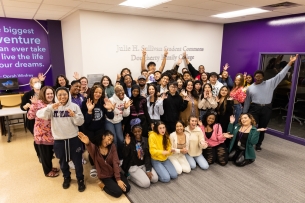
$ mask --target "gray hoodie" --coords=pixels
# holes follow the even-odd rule
[[[53,104],[50,104],[46,107],[42,109],[38,110],[36,114],[38,118],[41,118],[47,120],[51,119],[51,129],[54,140],[61,140],[73,138],[77,136],[79,131],[78,126],[81,126],[84,122],[84,117],[78,105],[71,102],[71,96],[69,92],[69,98],[67,103],[63,106],[59,106],[57,110],[54,110],[52,107]],[[70,117],[69,114],[68,109],[70,109],[75,113],[75,117]],[[57,104],[58,100],[58,99],[55,95],[55,101]]]

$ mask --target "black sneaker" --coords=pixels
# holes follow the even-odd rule
[[[262,150],[261,146],[256,146],[256,151],[259,152]]]
[[[83,192],[86,188],[85,183],[84,185],[84,180],[78,180],[78,190],[79,192]]]
[[[62,185],[64,189],[68,189],[70,186],[71,179],[69,176],[68,178],[64,178],[64,181]]]

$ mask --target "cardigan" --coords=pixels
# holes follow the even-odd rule
[[[253,145],[257,144],[259,137],[260,132],[259,131],[258,132],[256,127],[252,126],[252,127],[249,133],[246,145],[245,152],[245,159],[254,159],[256,158],[255,151]],[[235,141],[239,133],[239,129],[242,127],[239,125],[235,125],[235,126],[231,123],[229,123],[228,128],[228,132],[229,132],[234,135],[233,136],[230,143],[229,152],[231,152],[234,146]]]
[[[172,149],[176,150],[175,151],[175,153],[180,153],[180,149],[177,149],[177,143],[178,141],[177,134],[178,133],[174,132],[170,134],[170,140],[172,145]],[[185,142],[186,147],[185,147],[188,151],[189,147],[189,139],[190,133],[186,131],[184,131],[184,133],[186,137],[186,144]]]
[[[219,125],[218,123],[213,125],[213,132],[210,138],[207,138],[206,135],[205,130],[205,126],[200,126],[201,129],[204,134],[205,139],[207,142],[209,147],[213,147],[217,146],[225,141],[227,139],[223,136],[223,132],[220,123]]]

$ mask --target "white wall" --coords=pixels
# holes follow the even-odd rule
[[[67,76],[71,79],[71,73],[77,70],[84,75],[102,73],[107,74],[113,81],[122,68],[127,67],[132,70],[133,77],[137,78],[140,74],[140,58],[133,60],[132,56],[141,57],[141,45],[146,47],[150,45],[162,49],[162,51],[147,51],[148,56],[160,57],[154,60],[158,68],[161,64],[164,47],[175,48],[182,49],[179,51],[169,51],[165,70],[171,69],[175,60],[182,54],[184,47],[193,48],[203,48],[205,51],[188,51],[187,54],[194,58],[191,61],[195,68],[202,64],[206,67],[206,72],[214,71],[219,72],[220,67],[223,25],[197,22],[136,16],[85,11],[78,11],[78,14],[73,14],[64,19],[62,24],[66,69]],[[129,51],[121,51],[117,52],[117,46],[131,47]],[[78,20],[81,22],[79,28],[76,22]],[[137,46],[137,51],[133,49],[133,45]],[[184,65],[179,68],[183,69]]]

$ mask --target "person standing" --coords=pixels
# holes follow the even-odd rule
[[[269,122],[271,115],[272,111],[272,107],[271,100],[272,102],[273,91],[286,75],[290,68],[297,58],[298,54],[295,57],[291,56],[289,62],[282,71],[280,71],[277,75],[270,79],[263,81],[264,77],[264,72],[261,70],[257,70],[254,75],[255,81],[246,91],[246,99],[244,105],[243,113],[250,113],[254,118],[257,124],[257,128],[266,128]],[[256,145],[256,151],[260,151],[262,150],[261,146],[264,139],[265,131],[260,131],[259,139]]]

